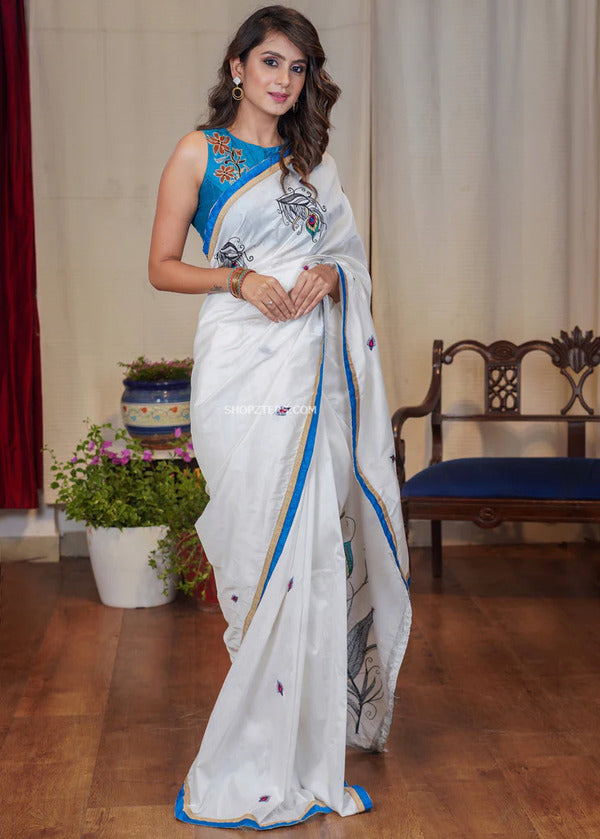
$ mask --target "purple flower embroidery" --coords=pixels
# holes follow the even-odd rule
[[[278,680],[277,683],[277,690],[280,695],[283,696],[284,692],[283,684]]]
[[[376,343],[374,335],[371,335],[368,340],[367,343],[368,348],[372,351]]]

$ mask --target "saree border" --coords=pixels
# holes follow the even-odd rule
[[[189,797],[189,786],[186,778],[180,789],[175,806],[175,817],[182,822],[199,825],[223,828],[233,828],[248,827],[260,830],[267,830],[276,828],[296,825],[319,813],[331,813],[333,809],[316,799],[310,803],[305,811],[297,820],[266,823],[261,825],[252,814],[248,813],[236,819],[223,820],[213,819],[203,819],[195,818],[190,806],[186,801]]]
[[[357,814],[371,810],[373,805],[371,798],[363,787],[355,784],[351,785],[344,781],[344,788],[351,796],[357,807]]]
[[[406,588],[408,589],[408,582],[403,572],[399,561],[397,541],[390,518],[384,503],[380,496],[364,475],[359,465],[356,452],[360,419],[359,416],[360,396],[356,374],[348,346],[346,330],[348,301],[346,276],[340,265],[336,263],[339,275],[342,292],[343,307],[342,314],[342,330],[343,356],[351,410],[352,432],[352,456],[355,475],[360,486],[376,513],[387,541],[392,551],[395,562]]]
[[[323,377],[325,342],[325,322],[323,318],[323,331],[320,355],[311,400],[311,409],[305,420],[291,474],[267,552],[261,575],[251,605],[244,622],[242,637],[244,637],[267,587],[284,547],[291,529],[304,487],[314,448],[319,417]]]
[[[279,168],[279,153],[275,155],[270,155],[243,174],[232,184],[226,188],[210,210],[203,236],[203,251],[210,261],[213,256],[217,241],[225,216],[235,201],[242,197],[246,192],[266,178]],[[291,154],[283,158],[286,165],[291,159]]]

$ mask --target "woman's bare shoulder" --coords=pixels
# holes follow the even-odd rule
[[[197,180],[201,183],[206,170],[208,158],[208,144],[204,132],[199,130],[194,130],[183,136],[178,142],[172,154],[172,160],[177,162],[194,172]]]

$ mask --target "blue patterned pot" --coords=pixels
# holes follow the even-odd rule
[[[169,449],[178,445],[189,437],[190,429],[190,380],[136,381],[124,379],[125,388],[121,400],[121,412],[125,428],[132,437],[140,438],[149,449]],[[174,437],[174,433],[177,428],[181,429],[183,435],[179,438]]]

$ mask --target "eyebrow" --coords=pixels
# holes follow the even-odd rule
[[[271,55],[285,61],[285,56],[282,55],[272,50],[268,50],[260,54],[263,55]],[[307,65],[307,60],[303,59],[297,59],[290,62],[292,64],[302,64]]]

